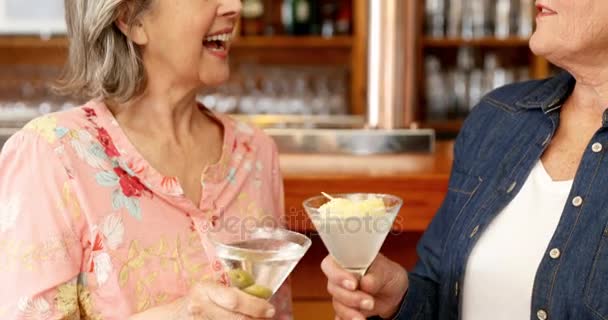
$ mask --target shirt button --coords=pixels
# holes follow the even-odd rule
[[[546,311],[541,309],[537,311],[537,318],[540,320],[546,320],[548,319],[548,315]]]
[[[598,153],[602,151],[603,147],[601,143],[597,142],[592,145],[592,151],[596,153]]]
[[[552,259],[558,259],[561,255],[561,251],[557,248],[553,248],[550,252],[549,254]]]
[[[583,198],[579,196],[576,196],[572,201],[572,205],[576,207],[580,207],[581,206],[583,202]]]

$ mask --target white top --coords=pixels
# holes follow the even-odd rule
[[[531,298],[535,276],[539,265],[558,224],[572,185],[572,181],[553,181],[539,160],[532,171],[521,190],[506,208],[491,222],[474,247],[467,263],[462,293],[463,320],[502,320],[531,319]],[[558,250],[551,250],[551,256],[557,258],[560,254]]]

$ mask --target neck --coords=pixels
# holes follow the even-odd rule
[[[184,88],[163,80],[156,77],[155,81],[150,79],[145,92],[140,96],[126,103],[110,107],[116,118],[124,127],[153,137],[178,143],[186,137],[191,136],[195,125],[200,124],[202,119],[207,119],[198,109],[196,99],[198,88]]]
[[[566,69],[576,78],[576,84],[571,99],[575,104],[588,110],[602,114],[608,107],[608,67],[601,68],[602,63],[595,64],[587,62],[588,63],[581,63],[573,67]]]
[[[608,108],[608,83],[598,84],[590,84],[587,82],[579,81],[577,77],[577,82],[568,103],[579,111],[589,115],[592,117],[601,117]]]

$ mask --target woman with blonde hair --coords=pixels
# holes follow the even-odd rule
[[[229,75],[228,53],[241,8],[240,0],[65,0],[70,48],[66,71],[59,83],[59,89],[65,93],[91,99],[85,106],[35,119],[7,142],[0,157],[0,319],[231,319],[290,318],[290,290],[284,286],[270,303],[225,286],[227,279],[205,236],[209,228],[222,227],[224,232],[235,232],[224,221],[270,220],[278,222],[283,210],[283,192],[276,148],[272,141],[260,131],[208,110],[194,99],[202,87],[215,86],[226,81]]]

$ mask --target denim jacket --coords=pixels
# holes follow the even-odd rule
[[[576,80],[569,74],[563,73],[553,78],[510,85],[491,92],[476,106],[466,121],[455,143],[454,161],[447,194],[441,207],[417,247],[419,261],[409,275],[410,285],[396,320],[455,320],[461,318],[461,286],[470,252],[489,224],[517,194],[534,166],[550,143],[560,120],[560,107],[572,92]],[[608,320],[608,171],[608,112],[604,112],[601,129],[597,131],[586,148],[560,221],[537,271],[533,286],[531,319],[549,320]],[[555,248],[561,251],[561,255],[549,254]]]

